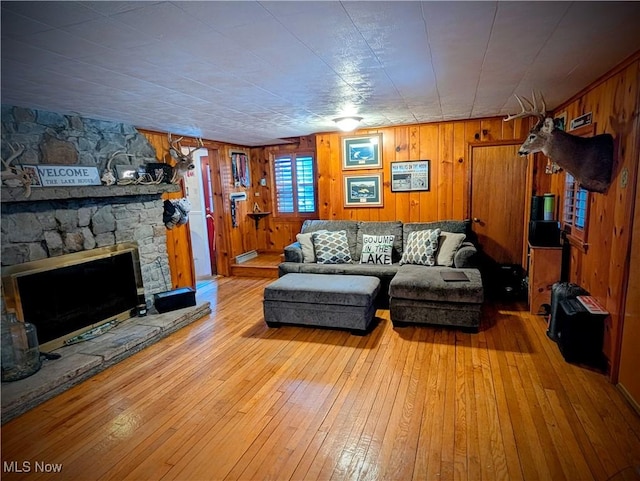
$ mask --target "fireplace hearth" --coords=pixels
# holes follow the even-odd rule
[[[90,340],[56,349],[51,353],[60,355],[59,359],[43,361],[41,369],[29,377],[13,382],[2,383],[2,425],[23,413],[160,340],[183,327],[198,320],[211,313],[210,302],[203,302],[194,306],[161,314],[153,313],[143,317],[135,317],[120,324],[103,335]]]

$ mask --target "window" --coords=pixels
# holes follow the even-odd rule
[[[567,172],[565,174],[565,193],[563,212],[563,229],[573,238],[582,242],[586,242],[586,230],[588,207],[589,195],[588,191],[579,187],[577,182],[571,174]]]
[[[278,214],[316,214],[315,190],[314,159],[313,155],[306,153],[287,153],[275,157],[274,164],[275,202],[275,209]]]

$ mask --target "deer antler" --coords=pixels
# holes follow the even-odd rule
[[[12,162],[21,155],[25,150],[25,146],[20,144],[14,144],[8,143],[12,153],[7,160],[0,158],[1,161],[5,168],[1,173],[2,182],[10,187],[17,187],[21,185],[25,188],[25,197],[29,197],[31,193],[31,187],[32,179],[30,174],[19,165],[13,166]]]
[[[172,137],[170,132],[168,136],[169,143],[171,147],[170,152],[172,156],[177,160],[182,160],[180,159],[186,158],[190,160],[193,153],[204,146],[202,138],[197,138],[197,146],[193,148],[189,148],[189,152],[185,155],[182,151],[182,147],[180,143],[184,137],[181,137],[174,141]]]
[[[0,159],[5,167],[5,169],[10,170],[12,162],[24,152],[26,146],[19,144],[15,144],[8,143],[9,148],[11,149],[12,153],[9,158],[5,161],[4,159]]]
[[[522,110],[519,114],[509,115],[502,120],[509,121],[514,119],[526,117],[530,116],[534,116],[539,118],[539,120],[544,120],[546,113],[546,107],[544,99],[541,93],[540,95],[541,103],[542,103],[541,108],[538,108],[536,96],[534,91],[532,91],[532,96],[533,102],[532,102],[525,98],[521,99],[518,95],[514,95],[519,104]],[[528,106],[528,108],[524,106],[523,100]]]

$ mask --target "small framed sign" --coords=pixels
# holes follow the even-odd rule
[[[367,169],[380,168],[382,165],[381,153],[382,145],[382,134],[371,134],[359,136],[343,138],[343,169]]]
[[[573,130],[583,126],[588,125],[592,123],[592,112],[591,112],[584,114],[572,120],[570,124],[570,129]]]
[[[42,187],[53,186],[76,186],[101,185],[101,182],[97,167],[93,166],[65,165],[37,165],[37,169]]]
[[[418,161],[391,162],[391,192],[426,191],[430,191],[430,186],[429,177],[430,171],[429,166],[430,160],[422,160]]]
[[[363,175],[344,175],[344,207],[380,207],[383,205],[382,190],[382,173],[377,174]]]

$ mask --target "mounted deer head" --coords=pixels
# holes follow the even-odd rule
[[[168,134],[168,139],[170,146],[169,152],[176,162],[173,172],[173,176],[171,180],[172,183],[176,183],[190,170],[195,168],[194,162],[192,156],[194,152],[204,146],[202,139],[198,138],[198,145],[194,148],[190,148],[188,153],[184,154],[180,143],[183,139],[183,136],[173,141],[171,133]]]
[[[540,95],[542,104],[539,108],[534,92],[532,102],[524,98],[524,103],[516,94],[516,98],[522,109],[520,113],[507,116],[503,121],[532,116],[536,116],[539,120],[530,132],[519,150],[519,155],[526,155],[537,152],[542,152],[554,162],[567,171],[575,178],[581,187],[589,191],[601,193],[606,192],[610,184],[613,170],[613,137],[609,134],[602,134],[587,138],[571,135],[555,127],[554,119],[546,115],[546,107],[543,99]]]

